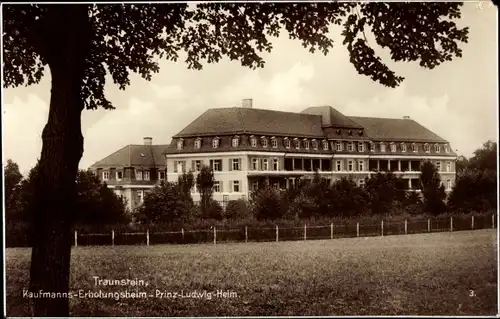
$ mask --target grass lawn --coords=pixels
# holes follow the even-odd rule
[[[110,299],[71,298],[71,316],[212,316],[289,315],[497,315],[497,260],[496,229],[485,230],[378,237],[290,242],[182,245],[73,247],[70,289],[76,292],[80,289],[94,291],[134,292],[138,289],[147,293],[148,298]],[[22,297],[22,290],[28,288],[30,250],[23,248],[7,248],[6,253],[7,316],[30,315],[29,299]],[[139,278],[149,285],[144,287],[95,286],[93,276],[109,279]],[[215,295],[195,298],[155,298],[157,289],[165,294],[177,292],[178,296],[220,290],[236,293],[237,297],[222,298]]]

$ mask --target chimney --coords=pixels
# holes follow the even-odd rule
[[[404,116],[403,119],[410,119],[410,116]]]
[[[242,102],[242,107],[245,108],[252,108],[252,99],[243,99]]]
[[[145,145],[152,145],[152,137],[145,137],[143,138],[144,144]]]

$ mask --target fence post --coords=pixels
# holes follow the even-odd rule
[[[331,235],[330,233],[331,237],[330,235],[331,239],[333,239],[333,229],[334,231],[333,226],[334,226],[332,222],[330,226],[331,230],[330,228],[331,232],[330,231]]]
[[[474,215],[472,215],[471,220],[471,229],[474,230]]]
[[[384,222],[382,219],[381,224],[381,235],[383,238],[384,234]]]
[[[430,219],[428,219],[428,232],[431,232],[431,226]]]
[[[453,231],[453,218],[451,215],[450,220],[450,231]]]
[[[150,239],[149,232],[149,228],[148,228],[146,233],[147,245],[148,247],[150,244]]]
[[[405,225],[404,223],[405,227],[404,225],[405,229],[405,234],[406,236],[408,232],[407,231],[407,219],[405,219]]]
[[[278,225],[276,225],[276,242],[278,242],[279,238],[279,234]]]
[[[307,226],[305,223],[304,228],[304,241],[308,240],[307,239]]]
[[[112,246],[114,246],[114,244],[115,236],[114,229],[112,229]]]
[[[246,225],[245,227],[245,243],[249,242],[248,241],[248,230]]]
[[[359,237],[359,222],[357,222],[357,237]]]
[[[74,233],[74,239],[75,247],[79,246],[78,245],[77,240],[77,235],[78,237],[77,232],[77,230],[75,230]]]
[[[182,227],[181,230],[182,239],[184,242],[184,237],[185,237],[184,233],[184,229]]]
[[[213,240],[215,245],[216,243],[216,228],[214,225],[213,230],[213,237],[214,239]]]

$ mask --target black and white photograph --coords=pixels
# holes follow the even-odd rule
[[[498,7],[495,1],[484,0],[468,2],[283,1],[119,2],[7,2],[1,4],[3,223],[3,317],[347,317],[415,317],[499,317],[498,186]]]

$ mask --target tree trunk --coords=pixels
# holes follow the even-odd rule
[[[35,202],[37,208],[32,220],[33,242],[30,276],[30,290],[35,293],[42,292],[55,294],[33,299],[33,316],[69,316],[69,300],[68,295],[72,238],[71,233],[76,205],[76,180],[79,162],[83,153],[83,137],[81,131],[81,113],[83,109],[83,102],[80,97],[85,70],[85,61],[89,51],[90,39],[88,9],[86,5],[50,5],[46,16],[45,27],[42,33],[46,44],[40,54],[48,63],[51,73],[52,81],[50,105],[48,121],[42,133],[43,146],[39,163],[39,173],[36,179],[36,191]]]

